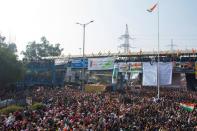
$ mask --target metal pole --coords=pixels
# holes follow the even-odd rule
[[[158,92],[157,96],[159,100],[160,96],[160,80],[159,67],[160,57],[159,59],[160,55],[160,45],[159,32],[159,0],[158,2],[158,56],[157,69],[157,84]]]
[[[82,86],[81,84],[82,88],[82,91],[84,91],[85,85],[85,27],[89,24],[95,21],[93,21],[93,20],[87,23],[83,24],[77,22],[76,24],[78,24],[82,26],[83,26],[83,61],[82,74],[82,84],[81,82]]]
[[[84,91],[85,85],[85,30],[86,24],[83,24],[83,61],[82,74],[82,91]]]

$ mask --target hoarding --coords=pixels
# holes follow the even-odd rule
[[[72,59],[71,62],[71,68],[87,68],[88,63],[87,58],[86,60],[85,58],[83,63],[83,59]]]
[[[89,58],[88,61],[88,70],[112,70],[114,65],[114,58],[112,57],[107,57],[103,58]]]
[[[194,73],[195,71],[195,62],[174,62],[173,65],[173,71],[176,73]]]
[[[68,63],[68,59],[55,59],[55,65],[63,65]]]
[[[129,70],[129,65],[130,67],[129,63],[123,62],[125,63],[122,62],[120,63],[118,63],[119,72],[128,72]]]
[[[130,72],[133,73],[141,73],[142,71],[142,63],[140,62],[131,62],[129,63],[130,67]]]

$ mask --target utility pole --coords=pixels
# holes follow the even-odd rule
[[[78,24],[82,26],[83,28],[83,61],[82,74],[82,83],[81,88],[82,86],[82,91],[84,91],[85,85],[85,29],[87,25],[95,21],[93,21],[93,20],[87,23],[83,24],[77,22],[76,24]]]

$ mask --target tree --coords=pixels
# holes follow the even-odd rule
[[[27,60],[39,60],[43,57],[58,56],[60,56],[63,50],[63,48],[60,48],[60,44],[54,44],[56,45],[50,44],[50,42],[45,38],[47,37],[41,37],[41,43],[37,43],[36,41],[31,42],[30,41],[26,47],[26,51],[23,51],[22,54],[24,55],[24,59]]]
[[[0,68],[0,88],[12,83],[14,83],[22,77],[24,72],[23,64],[17,59],[17,55],[15,54],[17,50],[16,45],[14,43],[10,44],[6,44],[5,39],[5,37],[0,36],[0,63],[1,61]]]
[[[16,53],[17,51],[17,47],[15,43],[11,43],[7,44],[5,41],[6,37],[0,35],[0,47],[3,48],[8,48],[12,53]]]
[[[8,46],[8,48],[11,52],[16,53],[17,53],[17,47],[15,43],[9,43]]]

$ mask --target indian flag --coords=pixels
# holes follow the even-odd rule
[[[157,6],[158,3],[154,4],[151,8],[147,9],[148,12],[153,12]]]
[[[193,111],[195,106],[195,104],[191,103],[180,103],[180,106],[184,109],[188,111]]]

